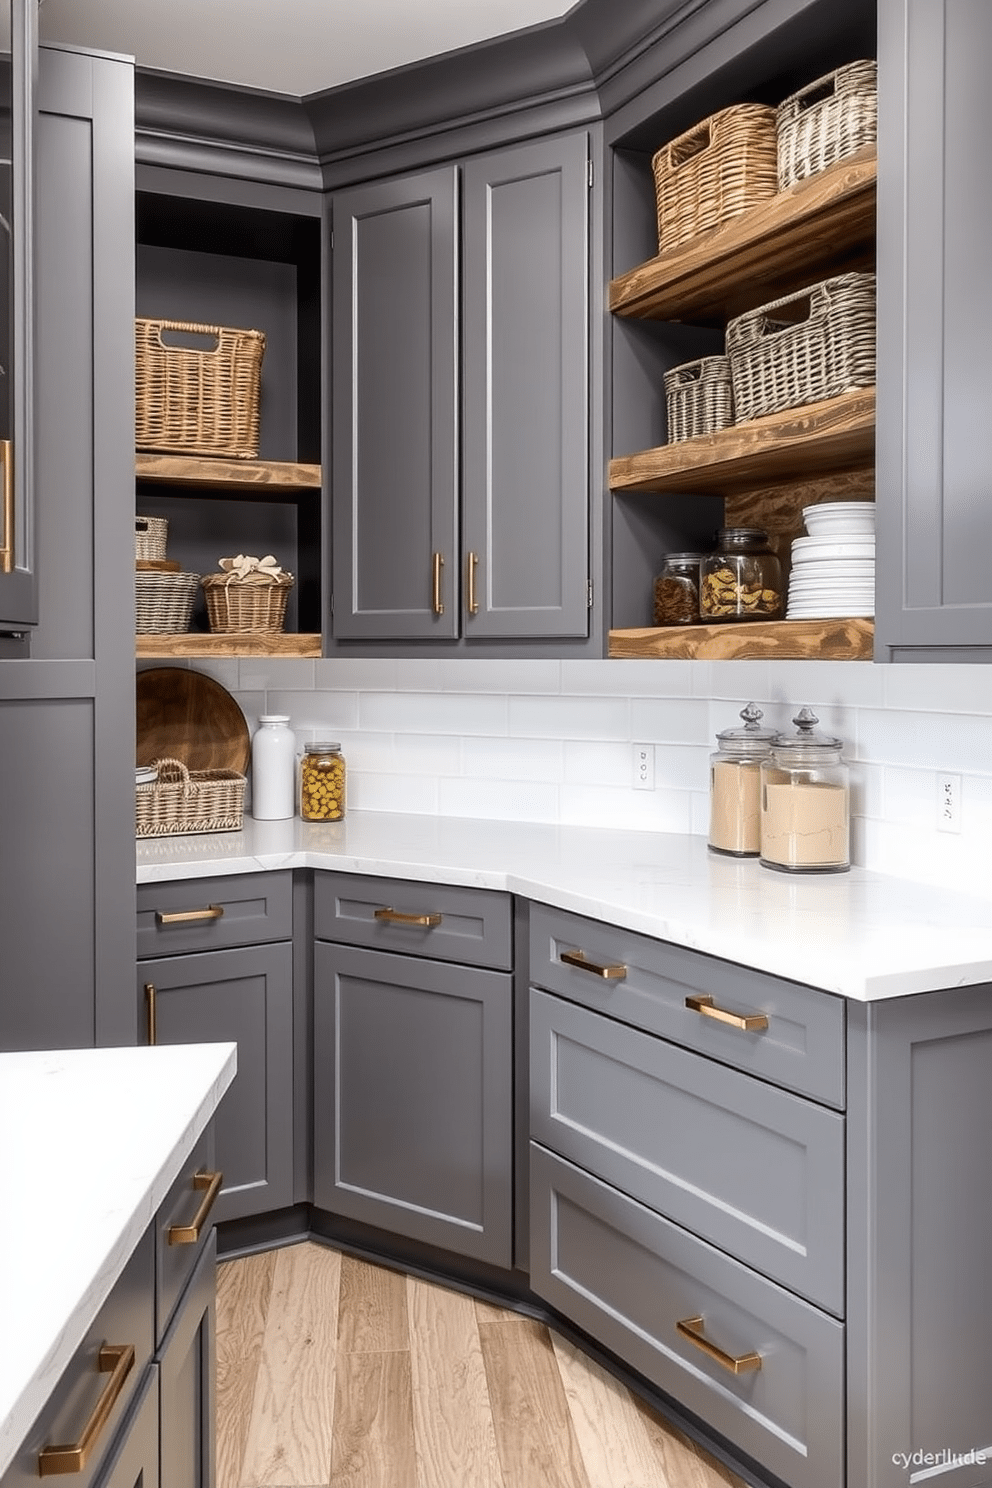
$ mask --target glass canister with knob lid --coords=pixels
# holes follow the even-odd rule
[[[345,816],[346,782],[345,761],[338,742],[320,741],[306,744],[300,772],[300,815],[306,821],[335,821]]]
[[[849,769],[841,757],[842,740],[816,731],[817,716],[805,706],[794,719],[796,734],[780,737],[761,766],[761,864],[779,871],[795,873],[842,872],[850,868],[850,798]]]
[[[712,851],[738,857],[758,857],[760,849],[761,766],[779,736],[776,730],[761,727],[762,711],[751,701],[741,712],[743,727],[727,729],[717,734],[718,750],[710,756],[710,821],[708,843]]]
[[[780,618],[783,612],[783,585],[780,561],[769,545],[767,531],[758,528],[736,527],[719,529],[715,551],[703,558],[701,565],[700,592],[700,617],[703,622],[766,620]]]

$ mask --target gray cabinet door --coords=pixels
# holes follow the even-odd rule
[[[96,1488],[159,1488],[159,1378],[157,1366],[152,1365],[148,1369],[140,1395],[101,1472]]]
[[[293,1020],[292,943],[287,942],[250,948],[192,954],[142,962],[137,969],[138,997],[143,1036],[163,1045],[234,1040],[237,1044],[237,1073],[215,1118],[216,1135],[215,1162],[224,1174],[224,1184],[210,1218],[216,1222],[274,1210],[293,1202]],[[153,1027],[146,1022],[153,999]]]
[[[457,635],[457,484],[458,472],[457,369],[457,173],[453,166],[338,193],[333,202],[331,419],[333,492],[333,634],[339,638],[449,638]]]
[[[510,974],[319,942],[315,948],[314,1039],[314,1196],[317,1206],[442,1248],[506,1267],[511,1264],[512,1172],[512,980]]]
[[[992,8],[978,0],[879,0],[878,377],[877,474],[878,490],[877,655],[897,660],[992,659],[992,507],[988,495],[988,327],[992,318],[992,290],[987,267],[992,255],[992,190],[986,161],[992,126],[992,100],[985,61],[992,48]]]
[[[182,1302],[159,1351],[161,1437],[160,1446],[160,1488],[213,1488],[215,1481],[216,1439],[216,1301],[216,1234],[212,1231],[185,1293]]]
[[[464,165],[464,426],[463,549],[465,637],[586,636],[588,629],[588,139],[583,131],[474,157]]]

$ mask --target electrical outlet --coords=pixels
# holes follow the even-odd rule
[[[961,832],[961,775],[939,771],[936,778],[937,829],[944,832],[957,833]]]
[[[632,749],[632,767],[633,777],[632,781],[634,789],[653,790],[655,782],[655,753],[653,744],[633,744]]]

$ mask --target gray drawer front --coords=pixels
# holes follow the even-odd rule
[[[725,1063],[842,1109],[845,1102],[845,999],[629,931],[533,903],[530,918],[530,979],[534,984],[713,1057]],[[743,1031],[685,1006],[687,997],[700,994],[713,997],[715,1006],[741,1015],[764,1014],[769,1023],[765,1031]],[[561,954],[581,950],[592,963],[627,967],[623,980],[607,980],[587,970],[562,963]]]
[[[844,1117],[809,1101],[532,988],[530,1019],[531,1136],[767,1275],[841,1316],[844,1308]]]
[[[835,1488],[844,1481],[843,1422],[844,1325],[533,1143],[531,1150],[531,1286],[536,1293],[743,1452],[794,1488]],[[677,1331],[676,1323],[702,1317],[704,1336],[727,1355],[760,1354],[760,1369],[735,1375]]]
[[[378,877],[319,872],[315,876],[314,922],[316,938],[479,966],[510,970],[512,966],[512,896],[501,892]],[[398,915],[430,918],[441,916],[438,923],[420,925],[376,917],[376,910],[392,910]]]
[[[154,1236],[149,1226],[50,1397],[3,1477],[3,1488],[37,1488],[39,1481],[38,1453],[45,1447],[77,1442],[107,1384],[110,1375],[99,1370],[98,1356],[103,1345],[134,1345],[135,1359],[111,1412],[101,1430],[84,1469],[68,1479],[77,1488],[87,1488],[97,1480],[120,1424],[143,1381],[153,1353],[154,1309]],[[4,1344],[16,1348],[16,1339],[8,1339]]]
[[[290,939],[293,932],[292,903],[292,874],[289,870],[139,885],[137,893],[137,952],[139,959],[194,951],[227,948]],[[163,916],[195,916],[213,909],[223,913],[201,918],[163,919]]]
[[[197,1186],[196,1177],[200,1174],[213,1176],[214,1171],[214,1132],[212,1124],[202,1135],[160,1208],[156,1218],[156,1342],[161,1343],[176,1306],[199,1258],[204,1252],[213,1229],[216,1209],[213,1203],[196,1241],[176,1234],[177,1228],[190,1229],[202,1205],[207,1202],[209,1191]],[[177,1243],[170,1242],[170,1231],[174,1234]]]

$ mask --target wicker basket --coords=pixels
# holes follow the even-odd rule
[[[136,515],[135,520],[135,557],[139,560],[161,560],[166,558],[168,519]]]
[[[190,573],[172,573],[153,570],[136,570],[135,579],[136,603],[136,633],[141,634],[165,634],[186,632],[189,628],[193,609],[200,583],[200,575]]]
[[[710,434],[734,423],[732,387],[729,359],[722,355],[704,357],[671,369],[664,374],[668,420],[668,441],[673,443],[700,435]]]
[[[875,385],[875,274],[852,273],[832,278],[748,312],[727,323],[726,346],[730,361],[736,421],[740,423],[768,414],[834,397],[851,389]]]
[[[211,456],[257,457],[259,441],[259,403],[261,367],[265,344],[264,334],[256,330],[244,330],[182,322],[138,318],[136,325],[136,442],[138,449]],[[163,343],[162,332],[190,333],[213,338],[216,344],[207,350]]]
[[[279,632],[283,630],[288,594],[294,582],[292,574],[283,573],[278,577],[253,571],[242,578],[224,573],[205,576],[202,582],[211,632],[239,633],[258,632]]]
[[[777,171],[775,108],[743,103],[716,113],[659,150],[652,160],[656,191],[659,252],[672,248],[776,195]]]
[[[136,785],[136,837],[145,837],[240,830],[243,826],[246,777],[232,770],[218,769],[191,772],[180,760],[165,758],[157,762],[158,777],[154,782]]]
[[[778,189],[783,190],[874,143],[877,135],[877,65],[872,59],[846,64],[803,88],[784,100],[777,109]]]

